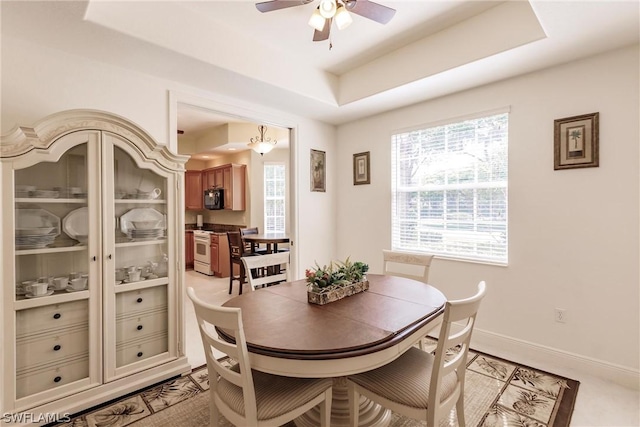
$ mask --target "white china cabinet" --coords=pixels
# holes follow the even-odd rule
[[[190,370],[184,352],[181,280],[182,238],[181,186],[185,157],[173,154],[132,123],[116,115],[90,110],[74,110],[52,115],[32,128],[21,127],[2,137],[1,147],[2,187],[2,290],[0,294],[2,335],[0,413],[64,414],[76,412]]]

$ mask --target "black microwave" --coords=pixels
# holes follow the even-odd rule
[[[210,189],[204,191],[204,205],[205,209],[214,210],[219,210],[224,209],[224,189]]]

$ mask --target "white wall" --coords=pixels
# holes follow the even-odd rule
[[[471,295],[478,280],[487,280],[488,294],[482,305],[478,321],[478,329],[638,371],[639,359],[639,56],[637,46],[456,94],[365,119],[339,127],[337,161],[338,199],[336,204],[338,219],[337,238],[339,256],[368,262],[375,273],[382,270],[382,250],[391,246],[390,177],[390,136],[394,130],[507,106],[511,108],[509,128],[509,266],[503,267],[438,259],[433,262],[430,280],[451,299]],[[554,119],[593,112],[600,112],[600,167],[557,171],[553,170]],[[352,154],[371,151],[371,185],[352,186]],[[566,309],[567,323],[554,323],[555,307]]]
[[[291,270],[302,270],[313,265],[315,259],[329,261],[335,252],[335,223],[334,206],[335,190],[333,152],[335,144],[335,130],[333,126],[237,99],[224,97],[180,84],[52,49],[2,35],[2,66],[1,133],[5,134],[16,126],[31,126],[44,117],[59,111],[80,108],[103,110],[123,116],[140,126],[159,142],[171,145],[169,111],[176,106],[170,104],[170,93],[183,93],[186,97],[205,100],[222,112],[249,112],[246,116],[260,122],[264,115],[269,117],[271,123],[281,123],[294,129],[296,147],[292,147],[294,163],[292,179],[296,197],[296,204],[292,210],[298,222],[297,228],[292,231],[299,252]],[[328,150],[328,172],[327,193],[310,193],[309,188],[309,148]]]

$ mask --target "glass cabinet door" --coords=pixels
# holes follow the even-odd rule
[[[98,287],[97,249],[98,241],[95,231],[98,227],[95,204],[97,187],[97,174],[92,174],[90,166],[96,159],[99,136],[96,132],[81,132],[67,137],[61,144],[67,150],[44,161],[14,171],[14,199],[15,334],[16,399],[38,399],[47,394],[54,396],[69,394],[77,387],[86,386],[92,375],[94,383],[99,380],[95,366],[96,356],[90,354],[90,348],[97,346],[97,338],[89,332],[97,317],[92,312],[92,289]]]
[[[42,298],[56,294],[86,290],[91,282],[89,278],[89,219],[87,169],[87,142],[69,149],[57,162],[42,162],[15,172],[15,228],[16,300]]]
[[[115,349],[115,355],[111,353],[112,375],[118,375],[128,370],[127,366],[154,358],[169,351],[168,328],[168,279],[167,196],[168,178],[154,169],[147,169],[127,150],[125,145],[118,145],[117,137],[113,137],[113,150],[107,148],[110,161],[113,187],[106,190],[107,194],[112,194],[114,256],[111,270],[104,281],[113,281],[114,308],[109,321],[115,323],[115,333],[108,348]]]

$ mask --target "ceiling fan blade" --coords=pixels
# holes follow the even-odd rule
[[[322,31],[320,31],[314,30],[313,42],[314,41],[323,41],[328,39],[329,37],[332,22],[333,18],[328,18],[330,19],[325,19],[325,24]]]
[[[261,12],[268,12],[286,8],[308,4],[314,0],[271,0],[273,1],[268,1],[256,3],[256,8]]]
[[[383,24],[387,23],[392,19],[396,12],[395,9],[367,0],[347,0],[346,3],[347,10],[356,14]]]

